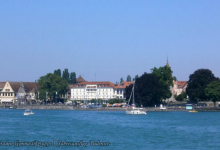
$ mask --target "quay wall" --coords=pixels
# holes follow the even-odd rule
[[[81,108],[70,105],[22,105],[18,106],[14,106],[14,109],[31,109],[54,110],[69,110],[86,111],[126,111],[127,108],[118,107],[114,107],[98,108]],[[190,111],[183,108],[167,107],[167,109],[161,109],[158,107],[146,107],[142,109],[148,112],[157,111],[169,112],[167,111]],[[196,111],[201,112],[220,111],[220,107],[204,107],[200,108],[195,108]],[[1,105],[0,109],[6,109],[6,107],[2,106]]]
[[[118,107],[114,107],[98,108],[81,108],[69,105],[19,105],[21,106],[16,106],[13,108],[18,109],[39,109],[56,110],[70,110],[87,111],[126,111],[127,108]],[[182,108],[174,108],[160,109],[158,106],[157,108],[153,107],[147,107],[143,108],[143,110],[148,111],[187,111],[186,109]]]

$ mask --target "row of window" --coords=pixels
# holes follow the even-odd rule
[[[13,93],[0,93],[0,96],[13,96]]]

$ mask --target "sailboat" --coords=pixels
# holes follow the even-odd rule
[[[132,90],[128,103],[129,104],[131,98],[132,92],[133,94],[133,101],[132,108],[130,109],[127,108],[125,112],[127,113],[125,114],[136,115],[146,115],[147,114],[146,111],[145,111],[141,108],[136,108],[135,105],[134,94],[135,80],[133,86]]]

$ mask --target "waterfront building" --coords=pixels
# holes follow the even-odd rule
[[[185,93],[188,83],[187,85],[187,81],[174,81],[174,91],[173,91],[175,96],[176,94],[178,97],[179,93],[180,95],[183,90]]]
[[[38,83],[36,82],[12,82],[6,81],[8,82],[0,82],[0,103],[3,104],[11,104],[17,102],[18,104],[18,100],[21,99],[23,100],[24,99],[27,101],[32,102],[30,101],[35,100],[35,95],[38,90]]]
[[[114,94],[115,98],[124,99],[126,98],[124,96],[125,92],[125,88],[131,84],[135,83],[133,82],[123,81],[125,82],[123,82],[119,84],[114,87]]]
[[[123,82],[117,85],[116,85],[113,83],[108,81],[96,82],[88,82],[86,81],[80,76],[80,79],[82,79],[84,80],[82,80],[76,84],[71,87],[71,100],[86,100],[99,99],[106,100],[115,98],[124,99],[125,88],[131,84],[133,84],[133,82]]]

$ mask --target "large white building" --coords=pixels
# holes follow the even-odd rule
[[[123,82],[117,85],[116,85],[113,83],[107,81],[105,82],[88,82],[83,79],[81,82],[79,82],[71,87],[71,100],[84,100],[101,99],[106,100],[115,98],[124,99],[125,88],[131,84],[133,84],[133,82]],[[81,75],[80,78],[82,78]]]

